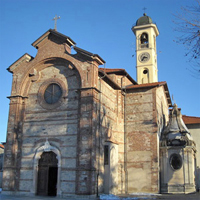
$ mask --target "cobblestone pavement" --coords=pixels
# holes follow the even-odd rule
[[[151,195],[137,196],[136,195],[125,197],[126,196],[121,196],[118,200],[200,200],[200,193],[195,193],[197,194],[181,195],[163,195],[165,194],[159,195],[155,195],[149,196]],[[62,198],[56,197],[50,197],[36,196],[32,197],[22,196],[18,196],[6,195],[0,194],[0,200],[91,200],[91,198],[85,198],[81,197],[77,198],[69,197]],[[110,198],[107,200],[117,200],[116,198]],[[98,200],[99,198],[95,199]],[[94,200],[94,198],[92,199]]]

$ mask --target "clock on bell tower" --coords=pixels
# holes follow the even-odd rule
[[[158,80],[157,63],[156,42],[156,38],[159,34],[156,24],[153,23],[151,18],[145,14],[143,15],[145,16],[140,17],[137,21],[135,26],[132,27],[132,31],[133,31],[136,37],[136,60],[137,76],[137,80],[138,84],[148,83],[157,82]]]

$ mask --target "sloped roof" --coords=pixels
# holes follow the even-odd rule
[[[66,41],[66,42],[70,47],[73,46],[74,50],[78,53],[82,54],[95,60],[100,64],[104,64],[105,62],[98,54],[94,54],[92,53],[75,46],[76,44],[71,38],[52,29],[50,29],[46,32],[35,41],[31,44],[36,48],[38,48],[39,43],[41,42],[51,34],[54,35],[59,38],[65,41]]]
[[[116,68],[118,69],[106,68],[99,68],[99,70],[101,70],[108,74],[112,73],[116,73],[121,72],[126,70],[124,69],[120,69]]]
[[[168,87],[166,81],[164,81],[162,82],[147,83],[145,84],[131,85],[125,88],[127,90],[137,89],[152,88],[162,86],[164,86],[165,92],[169,106],[172,106],[171,98],[170,96]]]
[[[196,117],[190,116],[182,115],[182,118],[185,124],[200,124],[200,117]]]
[[[126,89],[143,88],[156,87],[163,85],[166,85],[167,84],[166,81],[162,81],[164,82],[160,82],[148,83],[143,84],[133,85],[126,87]]]
[[[122,75],[126,75],[126,76],[133,84],[137,84],[137,82],[125,71],[127,70],[120,68],[122,69],[118,69],[106,68],[99,68],[99,71],[102,71],[107,74],[111,74]]]
[[[32,47],[33,46],[36,48],[38,48],[38,44],[42,41],[50,35],[48,34],[52,34],[64,40],[71,46],[73,46],[77,44],[69,37],[56,31],[52,29],[50,29],[46,32],[36,40],[32,43]]]
[[[119,85],[114,82],[108,75],[107,73],[102,70],[99,69],[98,71],[100,76],[101,73],[102,77],[101,78],[105,80],[109,85],[110,83],[110,87],[111,86],[115,89],[119,89],[120,90],[121,89]]]
[[[91,58],[92,59],[96,60],[98,63],[99,64],[101,65],[105,63],[105,62],[98,54],[94,54],[78,47],[75,46],[73,47],[76,52],[84,55]]]
[[[4,150],[4,145],[0,144],[0,148],[3,148]]]
[[[28,62],[32,60],[34,58],[32,56],[27,53],[26,53],[22,56],[7,68],[8,71],[12,73],[13,73],[13,70],[19,65],[24,62]]]

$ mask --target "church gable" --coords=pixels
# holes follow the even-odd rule
[[[32,46],[36,48],[38,50],[37,54],[35,58],[36,61],[34,62],[38,62],[40,60],[44,60],[50,58],[50,57],[67,58],[67,54],[69,56],[71,56],[71,49],[76,43],[70,38],[69,37],[59,33],[59,32],[49,29],[51,30],[48,31],[40,37],[34,42],[33,41]]]
[[[45,33],[34,42],[32,44],[37,50],[38,48],[38,54],[42,54],[42,58],[49,57],[65,57],[65,53],[66,54],[70,55],[76,59],[81,61],[82,62],[95,62],[96,66],[104,64],[105,62],[98,54],[94,54],[85,50],[82,49],[76,46],[76,44],[71,38],[60,33],[54,30],[51,29]],[[71,54],[71,49],[73,48],[77,53],[76,55]]]
[[[71,38],[51,29],[39,37],[32,45],[39,50],[38,51],[36,57],[34,58],[27,54],[23,56],[9,67],[8,70],[13,73],[13,87],[11,96],[18,95],[27,96],[29,85],[33,82],[38,81],[41,77],[40,70],[51,65],[59,65],[66,66],[70,65],[69,67],[78,71],[81,81],[81,87],[97,87],[98,73],[98,66],[104,64],[105,62],[101,57],[96,54],[93,54],[82,49],[74,46],[76,44]],[[71,49],[73,46],[77,54],[71,54]]]
[[[76,45],[76,44],[71,38],[60,33],[54,30],[50,29],[46,32],[34,42],[33,41],[32,46],[36,48],[37,49],[41,48],[45,43],[49,40],[55,43],[60,44],[65,44],[69,46],[70,47]],[[68,52],[71,53],[71,51]]]

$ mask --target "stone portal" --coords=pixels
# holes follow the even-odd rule
[[[41,156],[38,166],[38,172],[37,191],[37,195],[52,196],[56,196],[57,194],[57,183],[58,161],[54,152],[50,151],[51,152],[44,152]]]

